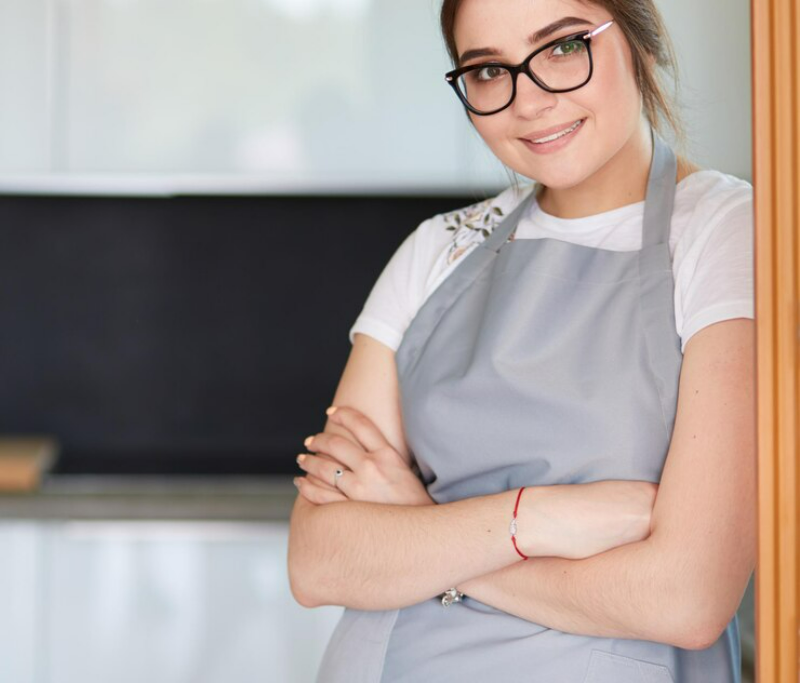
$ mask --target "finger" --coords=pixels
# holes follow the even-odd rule
[[[315,476],[310,474],[306,474],[306,477],[310,479],[315,485],[319,487],[330,491],[342,493],[338,487],[330,484],[323,480]]]
[[[329,417],[331,421],[348,429],[368,452],[376,451],[391,445],[377,426],[368,416],[352,407],[344,406],[338,406]]]
[[[296,458],[297,463],[299,468],[307,473],[310,471],[301,464],[301,456],[305,456],[302,458],[313,457],[333,463],[335,467],[342,467],[341,463],[328,455],[320,454],[316,456],[306,453],[300,453]],[[307,474],[309,475],[316,485],[336,491],[336,487],[332,485],[332,476],[330,479],[331,484],[326,479],[317,477],[312,473]]]
[[[318,504],[323,504],[332,502],[348,500],[346,496],[338,491],[334,492],[323,489],[310,481],[305,477],[297,477],[297,486],[299,493],[312,502]]]
[[[333,460],[309,454],[301,454],[298,457],[298,467],[316,478],[334,490],[338,490],[335,483],[335,472],[339,469],[346,469],[340,462]]]
[[[350,470],[357,471],[362,461],[367,455],[366,451],[357,443],[342,435],[330,432],[322,432],[309,437],[304,443],[305,447],[310,451],[330,456]]]

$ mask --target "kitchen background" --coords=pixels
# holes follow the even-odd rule
[[[31,435],[55,438],[57,460],[35,491],[0,495],[0,683],[185,683],[311,682],[341,607],[303,608],[291,598],[286,571],[288,517],[295,495],[291,480],[304,437],[319,430],[349,350],[348,332],[381,268],[405,236],[425,217],[495,194],[510,180],[471,129],[443,74],[450,67],[438,32],[435,0],[0,0],[0,421],[0,437]],[[751,180],[750,7],[744,0],[671,1],[660,3],[681,62],[681,105],[695,162]],[[752,581],[740,612],[746,677],[753,666]]]

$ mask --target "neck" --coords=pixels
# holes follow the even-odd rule
[[[637,202],[645,200],[651,160],[653,154],[650,126],[646,119],[642,118],[640,125],[617,154],[591,176],[573,187],[561,189],[543,186],[537,197],[538,203],[545,212],[560,218],[580,218],[611,210]]]

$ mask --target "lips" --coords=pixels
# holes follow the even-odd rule
[[[570,128],[578,121],[583,119],[577,119],[564,124],[562,124],[546,129],[532,133],[522,138],[530,142],[558,133],[562,132]]]
[[[572,144],[576,137],[580,135],[585,123],[586,119],[581,119],[574,124],[575,128],[569,132],[563,132],[571,130],[572,126],[568,126],[562,129],[561,134],[556,136],[553,140],[545,142],[537,143],[525,138],[519,138],[520,142],[531,152],[537,155],[546,155],[557,154]]]

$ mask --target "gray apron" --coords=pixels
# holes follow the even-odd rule
[[[676,159],[668,144],[653,130],[654,153],[648,181],[640,251],[621,252],[579,245],[553,238],[513,239],[512,234],[533,200],[533,192],[463,259],[422,305],[405,334],[396,355],[405,433],[431,497],[439,504],[529,486],[587,483],[602,480],[660,481],[674,425],[682,355],[674,317],[674,287],[668,243],[676,180]],[[516,617],[469,597],[446,608],[435,597],[402,609],[369,611],[346,608],[324,654],[316,683],[740,683],[740,638],[736,615],[715,645],[703,650],[686,650],[657,642],[570,634]]]

